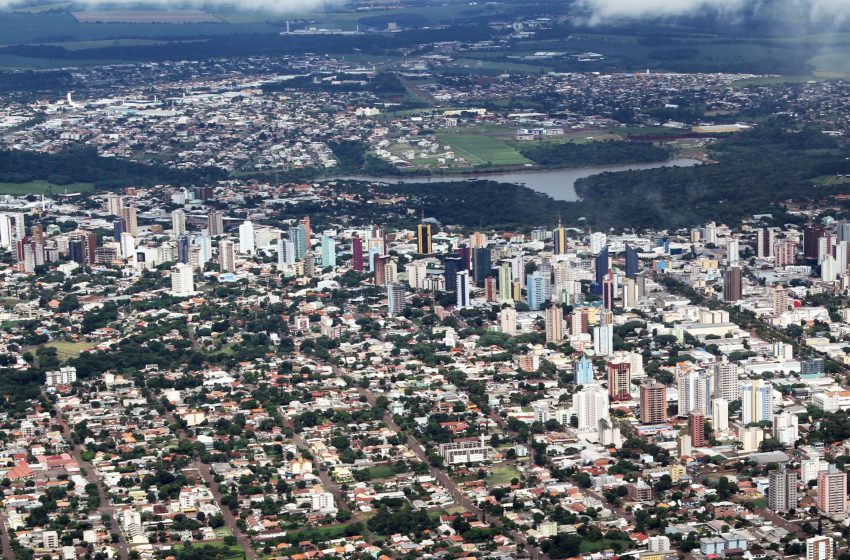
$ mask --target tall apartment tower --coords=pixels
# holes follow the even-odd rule
[[[768,506],[770,510],[779,513],[785,513],[797,507],[797,472],[793,470],[787,470],[784,466],[778,470],[770,471],[769,476]]]
[[[654,380],[651,380],[640,384],[640,419],[643,424],[661,424],[667,422],[667,409],[666,386]]]

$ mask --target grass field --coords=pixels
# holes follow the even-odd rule
[[[95,343],[85,342],[52,341],[40,346],[46,348],[56,348],[58,357],[62,361],[78,357],[83,352],[89,350],[95,346]],[[27,350],[35,351],[36,347],[34,347]]]
[[[510,465],[506,464],[498,465],[492,469],[491,473],[487,480],[488,484],[495,486],[502,486],[510,484],[512,479],[521,479],[521,474],[517,469]]]
[[[90,192],[94,190],[94,185],[90,183],[74,183],[66,185],[58,185],[43,181],[34,181],[26,183],[6,183],[0,182],[0,194],[20,195],[33,194],[54,194],[68,192]]]
[[[580,551],[583,553],[592,553],[612,549],[617,551],[628,550],[633,544],[629,541],[611,539],[602,539],[597,541],[593,541],[583,540],[580,546]]]
[[[365,469],[369,477],[369,480],[389,478],[395,475],[392,467],[388,465],[379,465]]]
[[[465,158],[471,166],[490,165],[520,165],[532,163],[515,149],[499,139],[483,135],[440,132],[436,135],[439,142],[450,145],[458,155]]]

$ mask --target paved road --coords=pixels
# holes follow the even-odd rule
[[[318,469],[319,477],[324,488],[328,489],[334,496],[338,508],[345,511],[351,511],[346,498],[339,486],[322,466],[317,464],[316,467]],[[312,456],[309,447],[304,439],[298,434],[294,432],[294,427],[291,421],[287,420],[287,425],[293,429],[293,441],[298,448]]]
[[[494,526],[500,526],[499,520],[491,516],[489,520],[485,512],[480,509],[460,488],[442,468],[433,467],[429,465],[427,454],[421,443],[413,436],[404,434],[389,412],[385,412],[383,419],[386,425],[404,440],[420,461],[429,466],[430,472],[450,494],[455,502],[474,515],[479,521],[488,522]],[[534,560],[548,560],[548,555],[544,554],[539,548],[526,542],[525,536],[514,530],[505,529],[505,533],[517,543],[525,543],[525,550]],[[377,397],[370,391],[362,388],[357,390],[361,396],[365,397],[370,405],[375,406]],[[337,375],[342,374],[334,368]]]
[[[239,528],[236,522],[236,519],[229,507],[223,505],[222,500],[222,495],[211,471],[210,466],[204,463],[194,456],[192,459],[192,465],[199,474],[208,488],[210,489],[216,501],[219,505],[226,525],[232,534],[237,540],[237,542],[250,560],[259,560],[256,552],[251,545],[251,541]],[[193,445],[196,441],[195,436],[190,436],[182,429],[176,429],[177,439],[190,441]],[[169,423],[173,426],[178,424],[177,420],[171,412],[166,412],[166,417]]]
[[[7,520],[5,514],[0,520],[0,545],[2,545],[3,555],[4,560],[16,560],[14,552],[11,546],[11,541],[6,523]]]
[[[54,421],[61,427],[63,436],[71,448],[70,452],[79,465],[86,473],[85,477],[88,482],[97,485],[100,503],[98,510],[102,517],[107,515],[111,518],[113,527],[119,538],[117,547],[122,560],[129,560],[129,548],[117,517],[117,511],[105,491],[104,487],[96,473],[96,469],[90,462],[85,460],[82,456],[81,446],[74,443],[69,424],[61,411],[57,408],[57,413]]]

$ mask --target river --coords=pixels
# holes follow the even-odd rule
[[[574,168],[540,171],[524,171],[476,175],[416,176],[404,177],[388,176],[384,177],[364,176],[342,176],[333,178],[340,179],[393,183],[462,182],[473,179],[483,179],[509,183],[523,184],[536,191],[547,194],[556,200],[575,201],[577,197],[574,187],[576,180],[602,173],[632,170],[653,169],[663,167],[687,167],[701,164],[697,159],[677,158],[665,162]]]

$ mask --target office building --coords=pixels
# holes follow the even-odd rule
[[[640,386],[640,421],[645,424],[660,424],[667,422],[667,399],[666,386],[654,380],[644,381]]]
[[[433,253],[432,240],[432,227],[430,223],[420,223],[417,227],[417,253],[424,255],[429,255]]]
[[[625,261],[626,277],[630,279],[634,279],[640,271],[640,263],[638,254],[635,248],[628,244],[625,244]]]
[[[461,270],[456,274],[455,290],[457,306],[461,309],[471,307],[470,297],[471,299],[471,289],[469,273],[467,270]]]
[[[813,263],[818,260],[820,249],[820,240],[826,235],[826,231],[821,226],[809,226],[804,229],[803,236],[803,249],[804,257],[808,262]]]
[[[190,245],[190,241],[187,235],[184,234],[177,237],[176,243],[177,253],[177,261],[180,263],[187,264],[189,261]]]
[[[604,246],[596,255],[594,259],[595,288],[597,295],[601,295],[603,281],[608,274],[610,267],[609,251],[607,246]]]
[[[472,264],[474,279],[476,285],[483,285],[486,278],[492,276],[491,252],[489,248],[485,247],[480,247],[472,249]]]
[[[454,292],[456,289],[456,283],[457,275],[460,271],[465,270],[464,262],[462,258],[458,257],[449,257],[444,260],[444,273],[446,288],[446,292]]]
[[[567,241],[566,228],[562,227],[559,219],[558,227],[553,232],[552,238],[553,240],[553,255],[560,255],[567,254],[568,248]]]

